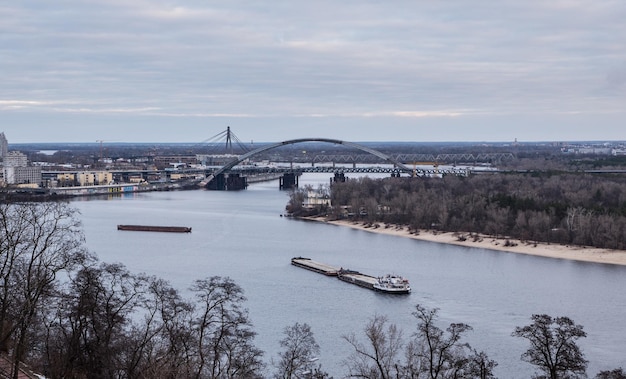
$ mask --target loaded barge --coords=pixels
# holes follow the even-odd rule
[[[357,271],[351,270],[340,269],[338,273],[338,279],[348,283],[357,285],[365,288],[375,290],[374,285],[377,281],[377,278],[369,275],[363,274]]]
[[[364,274],[357,271],[338,268],[322,263],[314,261],[308,258],[296,257],[291,259],[291,264],[299,267],[328,276],[336,276],[339,280],[365,288],[381,292],[395,294],[409,294],[411,290],[408,280],[402,277],[394,275],[387,275],[383,277],[376,277]]]
[[[338,276],[339,269],[335,267],[327,265],[326,264],[314,261],[308,258],[300,257],[294,257],[291,261],[292,264],[296,266],[328,276]]]
[[[117,230],[132,231],[138,231],[161,232],[165,232],[186,233],[191,233],[191,227],[171,226],[159,226],[137,225],[117,225]]]

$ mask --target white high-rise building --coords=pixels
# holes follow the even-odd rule
[[[3,158],[3,167],[28,167],[28,160],[26,155],[18,151],[11,151],[6,154]]]
[[[42,172],[41,167],[7,167],[5,166],[3,170],[4,175],[4,179],[7,184],[32,184],[38,186],[40,186],[42,182]]]
[[[4,133],[0,133],[0,150],[2,150],[2,174],[4,183],[11,185],[31,185],[40,186],[42,182],[42,172],[41,167],[36,167],[28,166],[28,159],[26,155],[18,151],[7,151],[7,145]]]

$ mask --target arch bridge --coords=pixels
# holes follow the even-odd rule
[[[250,151],[234,159],[209,175],[200,184],[210,189],[220,189],[225,186],[224,180],[224,174],[232,171],[234,167],[252,157],[263,152],[284,146],[289,145],[307,142],[321,142],[347,146],[375,156],[387,163],[393,165],[393,168],[388,171],[399,175],[401,173],[414,174],[414,169],[409,167],[386,154],[374,149],[355,143],[336,139],[324,138],[302,138],[296,139],[288,140],[272,144]],[[234,187],[245,188],[245,184],[232,183]],[[320,172],[312,170],[308,172]],[[309,170],[300,170],[302,172]],[[336,168],[332,170],[338,171]],[[234,180],[238,180],[235,176]]]

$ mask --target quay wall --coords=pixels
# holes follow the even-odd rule
[[[142,183],[137,184],[133,183],[124,183],[120,184],[87,186],[69,187],[59,187],[49,189],[50,194],[53,194],[61,196],[82,196],[103,195],[120,194],[140,192],[158,191],[169,190],[183,189],[184,185],[176,183],[154,183],[150,184]]]

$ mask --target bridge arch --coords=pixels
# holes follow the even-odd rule
[[[412,169],[381,152],[356,143],[344,141],[336,139],[324,138],[302,138],[289,140],[276,143],[256,149],[244,154],[228,163],[207,177],[206,184],[208,184],[215,177],[231,169],[240,163],[255,155],[269,150],[283,146],[288,145],[306,142],[322,142],[347,146],[374,155],[395,166],[401,171],[408,173],[413,173]]]

